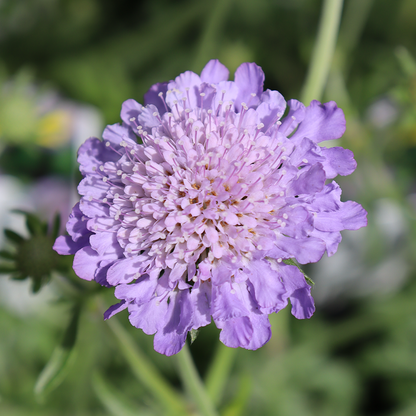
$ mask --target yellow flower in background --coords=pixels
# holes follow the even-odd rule
[[[17,145],[28,143],[32,143],[49,148],[57,148],[68,142],[71,136],[71,112],[64,108],[58,108],[58,99],[54,97],[49,98],[50,92],[34,85],[32,75],[26,70],[21,70],[11,79],[7,79],[5,72],[0,70],[0,142],[4,145],[10,144]]]
[[[71,123],[71,116],[69,111],[61,110],[55,110],[43,116],[37,123],[35,142],[39,145],[50,148],[55,148],[64,144],[69,140],[71,131],[70,127]]]

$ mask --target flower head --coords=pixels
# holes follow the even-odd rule
[[[255,63],[243,63],[236,71],[234,81],[228,81],[229,72],[219,61],[211,60],[200,75],[187,71],[169,83],[155,84],[145,95],[145,107],[131,99],[123,103],[121,114],[124,123],[108,126],[103,133],[103,141],[91,137],[79,149],[80,170],[84,177],[77,189],[83,198],[74,208],[67,225],[69,236],[57,238],[54,249],[61,254],[75,254],[73,268],[80,278],[115,287],[115,296],[121,301],[106,312],[105,319],[128,307],[130,323],[148,334],[154,334],[155,351],[168,355],[176,354],[184,344],[188,331],[207,325],[213,320],[221,330],[220,339],[226,346],[258,349],[270,339],[271,333],[268,314],[279,311],[291,303],[292,314],[298,318],[308,318],[315,312],[309,284],[296,266],[284,263],[286,259],[294,259],[302,264],[319,261],[326,249],[328,255],[334,254],[341,239],[340,230],[357,229],[366,225],[366,212],[358,203],[340,201],[341,190],[335,182],[326,183],[328,179],[352,173],[356,166],[352,152],[339,147],[326,148],[316,145],[321,141],[339,138],[345,131],[344,115],[334,102],[324,104],[314,101],[307,107],[295,100],[286,101],[278,91],[263,90],[264,73]]]
[[[36,293],[51,279],[51,273],[55,270],[65,271],[65,261],[62,262],[56,252],[52,250],[52,245],[59,233],[60,220],[59,215],[55,216],[53,223],[53,227],[48,227],[47,222],[43,222],[36,216],[28,212],[19,210],[13,212],[24,215],[29,236],[25,238],[11,229],[4,229],[5,236],[9,243],[10,248],[0,251],[0,274],[6,274],[15,280],[24,280],[29,278],[32,282],[32,292]]]

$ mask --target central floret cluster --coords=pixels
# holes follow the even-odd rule
[[[244,104],[241,112],[236,115],[232,100],[225,106],[226,90],[218,92],[211,86],[212,94],[211,100],[217,100],[216,110],[201,108],[191,109],[186,106],[188,99],[177,99],[182,95],[174,90],[170,95],[175,98],[172,112],[166,112],[161,116],[157,110],[151,114],[155,126],[149,134],[140,123],[142,112],[151,112],[154,108],[142,110],[130,101],[129,115],[137,113],[136,117],[130,117],[129,122],[142,139],[144,146],[139,146],[126,138],[120,143],[126,152],[116,167],[112,162],[99,166],[104,181],[113,184],[105,198],[114,212],[114,219],[119,222],[118,239],[126,257],[141,256],[143,271],[153,262],[151,271],[157,275],[163,270],[170,270],[170,281],[180,281],[186,271],[186,280],[209,279],[216,259],[226,257],[227,261],[242,265],[247,260],[252,260],[254,251],[273,248],[273,230],[285,228],[289,210],[280,210],[285,204],[285,176],[287,171],[283,166],[292,147],[289,143],[289,150],[275,137],[271,137],[262,132],[263,124],[253,124],[254,111]],[[207,94],[201,93],[201,105]]]
[[[284,260],[293,258],[302,263],[317,262],[326,250],[332,256],[341,240],[339,230],[360,228],[366,224],[366,212],[355,202],[340,203],[340,189],[336,183],[324,184],[328,178],[349,174],[356,168],[352,153],[341,148],[326,148],[315,145],[320,141],[339,138],[345,130],[344,115],[333,102],[322,105],[315,101],[308,108],[291,99],[287,116],[281,120],[287,105],[280,93],[263,89],[264,73],[256,64],[242,64],[237,71],[234,82],[228,80],[228,71],[219,61],[210,61],[199,76],[187,71],[172,82],[153,86],[145,96],[145,107],[132,100],[124,102],[121,114],[124,124],[108,126],[103,134],[104,142],[92,137],[79,149],[79,160],[84,178],[78,189],[83,199],[75,206],[67,227],[70,236],[58,238],[54,248],[61,254],[75,254],[74,269],[81,278],[116,287],[115,295],[122,301],[107,311],[106,318],[128,306],[131,324],[155,336],[154,344],[157,351],[171,356],[181,349],[189,331],[214,322],[222,330],[220,338],[227,346],[257,349],[271,337],[268,314],[282,309],[291,301],[293,314],[299,318],[309,318],[315,310],[309,286],[296,266],[285,264]]]

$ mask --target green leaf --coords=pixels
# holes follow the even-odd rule
[[[20,214],[25,216],[26,218],[26,225],[31,235],[41,235],[44,228],[44,225],[42,221],[35,215],[29,212],[22,210],[16,209],[12,211],[12,212]]]
[[[8,260],[15,260],[16,258],[14,254],[9,252],[5,250],[0,250],[0,258],[2,258]]]
[[[17,270],[15,266],[16,265],[10,264],[1,264],[0,267],[0,274],[10,274],[16,272]]]
[[[48,276],[43,276],[40,278],[33,278],[31,275],[32,279],[32,285],[31,289],[34,294],[40,291],[40,290],[44,285],[48,283],[50,279],[50,275],[46,275]]]
[[[14,272],[16,273],[11,276],[12,281],[13,280],[24,280],[28,278],[29,277],[25,275],[20,273],[17,271]]]
[[[293,265],[299,268],[299,266],[297,262],[296,263],[295,259],[283,259],[283,263],[287,264],[288,265]]]
[[[34,389],[35,394],[40,401],[43,401],[45,397],[60,385],[67,375],[70,368],[76,357],[76,352],[74,348],[77,332],[79,319],[81,308],[81,304],[77,304],[73,307],[71,319],[66,329],[61,343],[55,347],[55,348],[50,359],[40,374],[36,382]]]
[[[32,293],[37,294],[35,293],[39,292],[42,286],[42,279],[33,279],[32,282],[32,288],[31,286]]]
[[[66,377],[71,366],[75,359],[75,350],[69,350],[64,348],[60,345],[55,347],[55,348],[49,361],[40,374],[37,380],[34,388],[34,392],[38,399],[38,400],[42,402],[46,396],[58,387]]]
[[[53,239],[56,239],[59,235],[60,226],[61,222],[61,218],[59,213],[57,213],[54,218],[51,235]]]
[[[199,330],[193,329],[192,329],[189,331],[190,341],[191,346],[196,339],[199,334]]]
[[[18,244],[22,243],[24,240],[24,238],[12,230],[10,229],[4,229],[4,233],[7,238],[11,241]]]
[[[72,316],[68,326],[64,334],[61,344],[63,348],[70,349],[74,347],[76,340],[78,330],[79,318],[82,307],[82,303],[77,303],[73,308],[72,312]]]
[[[310,286],[314,286],[315,284],[316,283],[301,270],[304,275],[305,279]]]

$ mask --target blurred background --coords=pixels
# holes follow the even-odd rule
[[[382,415],[411,416],[416,414],[416,18],[415,0],[345,0],[336,50],[323,101],[335,100],[347,116],[347,132],[336,144],[353,150],[359,167],[351,176],[337,179],[343,190],[343,200],[354,199],[368,210],[369,227],[344,234],[338,253],[306,269],[316,284],[312,289],[318,311],[309,321],[298,321],[286,310],[272,317],[273,339],[257,352],[238,350],[231,364],[231,376],[223,392],[220,407],[225,415],[332,416]],[[100,136],[105,124],[118,122],[122,102],[131,97],[142,103],[142,96],[153,83],[169,80],[188,69],[199,73],[209,59],[218,58],[233,72],[243,62],[256,62],[266,73],[265,88],[279,90],[287,99],[300,97],[319,23],[322,0],[218,0],[214,1],[170,0],[137,1],[121,0],[0,0],[0,225],[27,236],[24,216],[10,211],[15,208],[38,213],[45,223],[52,224],[55,213],[60,212],[64,223],[76,198],[77,168],[75,151],[88,136]],[[11,280],[6,274],[0,275],[0,415],[5,416],[159,415],[163,413],[133,375],[102,318],[102,310],[114,303],[112,290],[103,291],[85,305],[79,321],[78,336],[65,371],[46,394],[33,391],[39,376],[60,341],[71,317],[71,305],[62,295],[67,290],[58,276],[34,295],[29,280]],[[126,312],[117,318],[147,355],[173,384],[180,387],[174,360],[153,352],[152,338],[129,326]],[[213,324],[203,329],[191,349],[202,376],[206,375],[218,342],[218,331]],[[0,247],[9,247],[10,241],[1,234]]]

